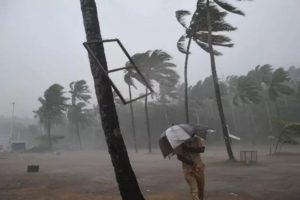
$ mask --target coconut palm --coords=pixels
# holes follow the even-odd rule
[[[286,83],[290,80],[289,79],[288,72],[283,69],[284,68],[279,68],[274,71],[273,70],[272,66],[268,64],[266,64],[261,66],[259,65],[253,70],[251,70],[248,74],[248,76],[250,76],[256,80],[256,82],[260,83],[263,89],[263,94],[264,100],[263,102],[265,106],[269,124],[270,131],[271,133],[273,132],[273,128],[271,115],[271,111],[269,103],[269,101],[274,103],[273,104],[275,105],[277,113],[277,117],[280,117],[280,114],[279,109],[277,103],[278,98],[283,95],[290,95],[294,93],[294,89]]]
[[[82,144],[80,134],[80,123],[84,123],[85,116],[84,112],[84,108],[91,98],[90,91],[88,85],[87,85],[85,80],[80,80],[78,81],[74,81],[69,84],[70,89],[69,92],[71,95],[71,105],[68,111],[68,117],[71,123],[71,127],[75,126],[75,131],[78,139],[79,145],[80,150],[82,150]]]
[[[67,103],[68,98],[64,96],[64,87],[58,84],[52,84],[44,93],[44,97],[40,97],[38,100],[42,105],[35,111],[33,111],[39,119],[39,121],[43,123],[47,132],[48,146],[49,149],[52,150],[51,133],[52,124],[59,119],[61,120],[62,116],[64,116],[64,111],[66,111],[68,106]]]
[[[213,80],[214,80],[214,86],[217,104],[218,105],[219,115],[221,121],[224,138],[228,154],[230,160],[235,160],[232,150],[229,137],[228,129],[227,129],[225,116],[222,103],[216,68],[215,57],[216,54],[213,46],[223,46],[218,44],[214,44],[214,32],[225,31],[233,31],[237,29],[227,23],[224,19],[228,12],[241,15],[245,15],[242,11],[230,4],[224,1],[218,0],[212,0],[214,1],[206,0],[199,0],[197,6],[197,11],[199,16],[200,22],[202,25],[200,28],[201,33],[205,36],[204,39],[208,43],[208,47],[206,51],[210,54],[211,67]],[[218,37],[229,39],[228,37],[221,35]],[[219,7],[224,10],[225,11],[220,11]],[[231,47],[234,45],[232,44],[226,47]]]
[[[161,80],[161,81],[159,85],[159,94],[157,95],[158,101],[158,103],[161,103],[164,110],[164,115],[166,120],[167,126],[171,124],[172,124],[169,118],[168,111],[168,104],[172,103],[175,99],[176,101],[178,96],[177,93],[177,88],[176,88],[178,81],[179,76],[177,76],[173,78],[175,79],[169,79]]]
[[[189,123],[189,112],[188,91],[188,81],[187,72],[189,56],[190,52],[191,42],[193,41],[201,48],[206,51],[208,51],[208,43],[207,39],[208,37],[207,33],[202,31],[204,27],[207,27],[207,23],[205,20],[205,16],[203,16],[203,12],[199,12],[198,7],[192,17],[189,23],[186,22],[186,16],[191,15],[190,11],[184,10],[180,10],[176,11],[176,17],[178,22],[182,25],[185,30],[185,34],[180,37],[177,43],[177,47],[179,51],[185,55],[184,75],[185,93],[185,108],[186,122]],[[225,47],[231,47],[234,45],[230,43],[231,39],[222,35],[212,35],[212,44]],[[235,30],[235,28],[230,26],[231,25],[226,24],[228,30]],[[221,53],[217,51],[213,51],[215,55],[221,55]],[[226,13],[222,13],[220,17],[225,17]],[[198,0],[198,4],[197,5],[203,2],[202,0]]]
[[[170,80],[178,80],[179,76],[174,69],[177,66],[171,62],[172,58],[169,54],[161,50],[156,50],[150,51],[142,53],[138,53],[132,56],[132,58],[135,63],[151,87],[156,83],[160,85],[166,83],[166,81],[173,82]],[[148,141],[148,146],[149,152],[152,152],[150,123],[148,108],[148,95],[145,98],[145,108],[144,106],[145,111],[147,131]],[[145,84],[136,72],[132,72],[130,76],[143,84]],[[130,67],[132,65],[130,62],[126,62],[126,67]],[[145,93],[149,92],[147,86]]]
[[[281,125],[282,125],[282,129],[277,139],[274,150],[274,153],[279,153],[281,149],[282,145],[286,144],[290,144],[295,145],[299,144],[297,140],[293,139],[298,136],[299,136],[300,132],[300,123],[294,123],[290,122],[280,121]]]
[[[258,134],[258,131],[253,112],[251,108],[251,104],[258,104],[261,100],[261,93],[260,95],[261,88],[260,86],[255,80],[248,76],[241,76],[236,80],[236,84],[233,85],[232,84],[232,88],[235,85],[235,89],[233,94],[233,101],[234,105],[238,106],[242,103],[245,107],[246,112],[248,115],[250,126],[253,127],[254,131],[252,142],[255,144],[255,139]]]
[[[131,166],[126,147],[121,133],[117,114],[112,92],[111,85],[105,74],[99,69],[96,61],[90,56],[89,58],[91,71],[94,79],[96,95],[99,107],[99,112],[101,116],[102,125],[104,132],[109,152],[121,195],[123,200],[144,200],[144,198],[137,182],[135,174]],[[102,39],[95,0],[80,0],[81,8],[86,36],[87,42],[102,40]],[[105,69],[107,70],[107,64],[103,44],[99,43],[95,45],[91,45],[91,49],[94,51],[97,58]]]
[[[134,119],[134,116],[133,105],[131,101],[132,99],[132,92],[131,87],[135,87],[133,77],[131,77],[132,71],[132,69],[133,68],[125,70],[125,72],[124,79],[128,86],[129,95],[130,103],[130,110],[131,122],[133,138],[134,146],[135,151],[137,152],[138,150],[136,136],[135,117]]]

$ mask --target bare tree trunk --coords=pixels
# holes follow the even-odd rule
[[[151,137],[150,123],[148,109],[148,96],[149,95],[146,95],[145,99],[145,105],[144,109],[145,108],[146,124],[147,129],[148,143],[148,150],[150,154],[152,152]],[[148,88],[146,88],[146,93],[147,94],[148,91]]]
[[[188,63],[190,47],[192,38],[189,38],[187,47],[187,51],[185,60],[184,73],[184,78],[185,94],[185,111],[186,119],[186,123],[189,123],[190,122],[189,115],[189,110],[188,93],[188,80],[187,73]]]
[[[232,151],[228,130],[226,124],[225,116],[224,114],[222,102],[221,97],[220,90],[218,82],[218,78],[217,74],[216,69],[214,54],[212,43],[211,34],[212,36],[212,29],[210,17],[210,13],[209,8],[210,10],[209,0],[207,0],[206,4],[207,6],[207,14],[208,34],[208,41],[210,53],[211,66],[212,74],[214,85],[215,92],[217,104],[218,105],[219,115],[221,121],[223,133],[223,135],[225,142],[227,150],[228,156],[229,156],[229,160],[235,160],[234,155]]]
[[[138,185],[135,174],[131,166],[126,147],[122,136],[120,130],[118,118],[114,102],[111,86],[105,74],[98,68],[97,64],[93,58],[89,55],[90,66],[94,81],[96,94],[98,102],[100,115],[101,115],[102,125],[111,159],[114,169],[120,192],[123,200],[145,200]],[[95,0],[80,0],[86,36],[88,42],[102,39],[100,29],[96,5]],[[107,71],[107,64],[103,44],[99,43],[90,46],[103,66]]]
[[[132,102],[131,102],[130,102],[130,106],[131,118],[132,129],[133,135],[133,139],[135,152],[138,152],[136,137],[136,132],[135,123],[134,114]],[[132,86],[128,85],[129,89],[129,95],[130,101],[131,101],[132,97],[131,87]]]

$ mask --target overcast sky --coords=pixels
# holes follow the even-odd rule
[[[81,43],[85,41],[85,37],[79,0],[0,0],[0,89],[1,93],[0,100],[0,115],[11,116],[11,103],[16,101],[16,115],[23,117],[33,117],[32,111],[38,108],[39,104],[37,100],[52,83],[59,83],[68,89],[68,85],[71,81],[85,79],[93,89],[93,85],[86,52]],[[299,12],[300,0],[257,0],[252,2],[232,2],[246,12],[246,17],[231,15],[227,18],[234,26],[238,27],[238,31],[228,34],[233,40],[235,44],[234,48],[228,49],[220,49],[224,55],[217,58],[217,69],[220,78],[233,74],[244,74],[249,70],[259,64],[269,63],[275,66],[288,67],[292,65],[300,66],[300,42],[299,37],[300,33]],[[179,74],[183,76],[184,55],[178,52],[176,48],[176,42],[184,31],[175,18],[175,11],[179,9],[186,9],[194,11],[196,0],[98,0],[97,3],[103,38],[118,38],[124,43],[130,54],[156,49],[163,49],[173,56]],[[189,78],[191,85],[210,74],[210,67],[208,54],[200,50],[194,43],[189,68]],[[107,57],[114,60],[108,62],[118,65],[124,61],[118,58],[115,47],[111,46],[106,48]]]

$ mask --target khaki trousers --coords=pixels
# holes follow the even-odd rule
[[[190,192],[192,197],[192,200],[203,200],[204,198],[204,186],[205,182],[204,171],[204,167],[183,167],[183,170],[184,176],[190,188]]]

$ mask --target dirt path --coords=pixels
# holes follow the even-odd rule
[[[118,195],[118,191],[109,157],[106,152],[63,152],[59,155],[51,154],[13,154],[0,156],[0,200],[110,200],[121,199]],[[275,200],[298,200],[300,195],[300,155],[296,149],[295,153],[278,156],[268,156],[263,153],[259,154],[259,163],[255,165],[249,166],[237,163],[234,164],[226,162],[226,155],[222,152],[216,149],[209,149],[204,157],[206,164],[206,200],[262,200],[266,199]],[[167,160],[163,160],[159,152],[150,155],[144,152],[130,153],[131,161],[139,181],[141,188],[147,199],[152,200],[179,200],[190,199],[187,185],[182,175],[180,163],[175,159]],[[40,172],[35,174],[29,174],[25,172],[27,164],[40,164]]]

